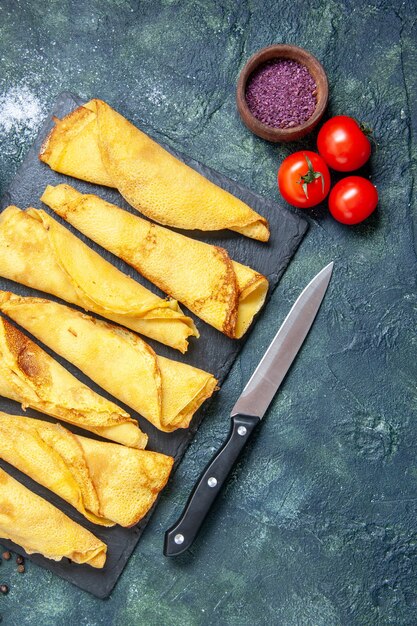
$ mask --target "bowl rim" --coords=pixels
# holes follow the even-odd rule
[[[288,141],[291,137],[314,128],[323,115],[328,103],[328,79],[323,66],[315,56],[304,48],[290,44],[273,44],[258,50],[248,59],[240,72],[237,84],[236,95],[238,109],[246,126],[245,116],[250,120],[252,132],[264,138],[265,134],[272,135],[278,140],[284,138]],[[246,100],[246,84],[253,71],[264,63],[275,58],[288,58],[306,66],[316,82],[319,76],[321,80],[321,87],[318,91],[317,103],[314,112],[303,124],[289,128],[277,128],[263,123],[251,113]]]

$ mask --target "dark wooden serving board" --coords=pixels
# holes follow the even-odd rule
[[[217,184],[240,198],[269,220],[272,237],[267,245],[227,231],[208,233],[186,231],[185,234],[226,248],[234,260],[249,265],[267,276],[270,284],[269,297],[275,288],[307,230],[307,221],[267,199],[262,197],[204,165],[182,155],[176,154],[179,158]],[[0,460],[0,466],[34,491],[56,505],[77,522],[88,528],[108,545],[108,556],[106,566],[100,571],[85,565],[72,564],[66,559],[60,562],[55,562],[38,555],[29,556],[33,561],[49,569],[83,589],[101,598],[109,595],[143,532],[151,513],[135,527],[127,530],[118,526],[108,529],[91,524],[69,505],[10,466]],[[57,220],[62,221],[39,200],[47,184],[69,183],[82,192],[92,192],[136,214],[115,190],[89,184],[56,173],[38,160],[39,148],[52,126],[52,115],[60,118],[82,103],[80,99],[67,92],[59,96],[51,116],[46,121],[9,188],[0,201],[2,210],[11,203],[21,208],[32,206],[49,211]],[[187,311],[195,320],[201,335],[199,340],[192,339],[187,354],[183,355],[156,342],[148,341],[158,354],[187,362],[213,373],[221,384],[227,375],[247,336],[238,341],[231,340],[203,322]],[[131,414],[139,420],[141,428],[149,434],[148,448],[174,456],[177,466],[203,418],[210,401],[207,401],[196,414],[189,429],[167,434],[160,432],[130,409]],[[126,264],[81,235],[66,223],[65,225],[120,269],[134,278],[159,295],[165,295]],[[7,280],[0,278],[0,288],[25,295],[46,295]],[[110,397],[71,365],[53,355],[81,380],[106,397]],[[0,410],[15,414],[21,413],[20,405],[0,397]],[[2,544],[24,555],[21,548],[3,540]],[[28,409],[27,415],[55,421]],[[64,424],[74,432],[82,432],[71,426]]]

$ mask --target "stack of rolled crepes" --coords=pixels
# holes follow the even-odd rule
[[[140,413],[159,429],[167,432],[188,426],[196,410],[214,391],[217,382],[212,375],[197,368],[159,356],[131,330],[92,318],[67,306],[38,298],[19,298],[7,293],[1,293],[3,311],[56,352],[72,362],[105,389]],[[161,300],[120,272],[45,213],[32,210],[26,213],[10,206],[0,217],[0,275],[51,293],[158,339],[185,351],[187,335],[196,333],[193,322],[181,313],[176,302]],[[0,318],[0,394],[112,440],[136,448],[144,448],[148,438],[126,411],[89,389],[19,330]],[[157,480],[156,464],[150,462],[151,452],[143,451],[140,459],[132,453],[110,450],[100,452],[102,461],[94,466],[91,460],[99,457],[93,443],[83,438],[82,455],[96,476],[105,476],[105,459],[110,473],[121,482],[120,454],[131,454],[131,467],[136,466],[138,480],[147,482],[149,475]],[[49,544],[40,542],[40,534],[32,544],[28,539],[32,536],[29,528],[25,537],[23,531],[31,517],[21,517],[21,534],[14,532],[14,518],[6,515],[0,526],[0,536],[11,539],[29,551],[38,551],[49,557],[68,556],[69,550],[53,552]],[[85,534],[82,528],[64,516],[75,547]],[[165,479],[150,485],[153,499],[166,482],[173,460],[164,456],[170,462],[165,467]],[[153,502],[149,492],[145,504],[133,512],[139,520]],[[0,487],[0,513],[8,511],[8,502],[5,488]],[[42,515],[53,506],[36,497],[33,501]],[[93,559],[74,557],[73,561],[93,563]],[[108,518],[108,506],[100,509],[103,520]],[[123,523],[115,512],[109,520]],[[20,455],[23,440],[15,437]],[[139,503],[138,494],[130,493],[134,502]],[[93,508],[88,514],[98,518],[97,510]],[[104,564],[105,553],[95,563]],[[108,492],[103,494],[103,503],[109,500]],[[30,492],[21,486],[31,503]],[[32,457],[34,468],[40,457]],[[49,518],[61,517],[58,511]],[[83,551],[73,547],[74,554]]]
[[[116,524],[126,527],[134,525],[149,511],[159,492],[166,485],[173,463],[172,457],[151,451],[137,450],[116,444],[98,441],[73,434],[61,425],[26,417],[10,415],[0,412],[0,458],[9,463],[69,503],[90,521],[103,526],[112,526]]]
[[[69,502],[88,519],[96,524],[107,526],[117,524],[128,526],[135,524],[149,511],[159,492],[167,482],[174,459],[165,455],[139,449],[146,445],[147,437],[139,428],[136,421],[116,405],[95,393],[68,372],[48,354],[6,320],[0,317],[0,394],[105,437],[126,444],[122,445],[102,442],[74,435],[58,424],[51,424],[38,420],[0,413],[0,457]],[[58,560],[65,556],[77,563],[86,563],[95,567],[103,567],[106,557],[106,545],[50,504],[0,470],[0,537],[10,539],[24,548],[28,554],[38,552],[49,558]]]
[[[0,275],[57,297],[118,324],[102,321],[51,300],[0,292],[0,310],[121,402],[137,411],[157,429],[167,432],[188,427],[196,410],[215,390],[217,381],[209,372],[157,355],[135,332],[186,353],[189,336],[200,336],[192,319],[180,310],[177,300],[207,323],[233,339],[243,337],[264,302],[269,284],[263,275],[231,259],[226,250],[197,241],[133,215],[92,195],[84,195],[67,185],[46,188],[41,200],[93,241],[123,259],[170,297],[163,300],[110,264],[44,211],[10,206],[0,215]],[[169,478],[174,459],[160,453],[146,451],[147,436],[125,410],[90,389],[8,321],[0,317],[0,394],[112,441],[105,442],[74,434],[62,426],[32,418],[0,413],[0,458],[66,501],[91,522],[101,526],[132,526],[145,516]],[[182,163],[100,100],[93,100],[57,122],[41,150],[40,159],[57,171],[92,182],[117,188],[133,207],[160,224],[194,230],[218,230],[227,228],[261,241],[269,240],[268,222],[251,208]],[[22,546],[28,554],[38,552],[57,561],[64,557],[99,568],[105,565],[107,547],[102,541],[0,469],[0,535]]]
[[[217,380],[210,374],[192,366],[159,356],[136,334],[128,330],[91,317],[64,305],[46,299],[18,296],[9,292],[0,292],[0,310],[54,351],[72,363],[104,389],[142,415],[158,429],[167,432],[180,428],[187,428],[196,410],[214,392]]]
[[[10,415],[0,412],[0,457],[69,503],[90,521],[100,526],[112,526],[116,523],[126,527],[136,524],[150,509],[160,491],[166,485],[173,463],[172,458],[159,453],[139,450],[74,435],[58,424],[51,424],[36,419]],[[85,563],[100,569],[105,565],[107,547],[103,542],[52,505],[32,492],[0,469],[0,537],[9,539],[23,547],[28,554],[38,552],[51,559],[58,560],[67,557],[76,563]]]

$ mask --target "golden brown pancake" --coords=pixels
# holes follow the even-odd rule
[[[34,208],[23,211],[11,205],[0,214],[0,276],[4,277],[48,293],[93,312],[184,352],[188,349],[188,336],[199,335],[192,320],[182,313],[176,301],[161,299],[113,266],[45,212]]]
[[[196,229],[214,231],[222,229],[230,229],[260,241],[267,241],[269,237],[268,221],[240,200],[216,185],[172,155],[103,101],[95,98],[60,120],[55,118],[55,126],[42,146],[39,158],[54,170],[90,182],[117,188],[123,197],[136,209],[153,220],[165,225],[192,230]]]
[[[0,469],[0,538],[10,540],[23,548],[27,554],[40,553],[45,557],[57,561],[66,557],[79,564],[84,563],[96,568],[103,568],[106,560],[107,546],[87,530],[72,520],[51,504],[8,475],[4,470]]]
[[[241,338],[249,327],[255,315],[264,303],[268,287],[267,279],[250,268],[231,260],[225,249],[195,240],[133,215],[91,194],[83,195],[68,185],[61,184],[55,187],[47,186],[41,200],[85,235],[129,264],[170,296],[181,302],[200,318],[232,338]]]
[[[3,318],[0,318],[0,395],[21,403],[23,408],[29,407],[80,427],[117,442],[133,447],[145,448],[148,436],[139,429],[137,421],[133,420],[123,409],[93,391],[77,379],[29,338]]]

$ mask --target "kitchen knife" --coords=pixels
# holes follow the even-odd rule
[[[321,270],[306,287],[295,302],[233,408],[231,412],[231,428],[226,441],[206,467],[195,486],[180,518],[165,534],[164,556],[175,556],[182,553],[191,546],[210,508],[226,479],[238,456],[255,428],[261,420],[305,339],[310,329],[322,302],[332,274],[333,262]]]

